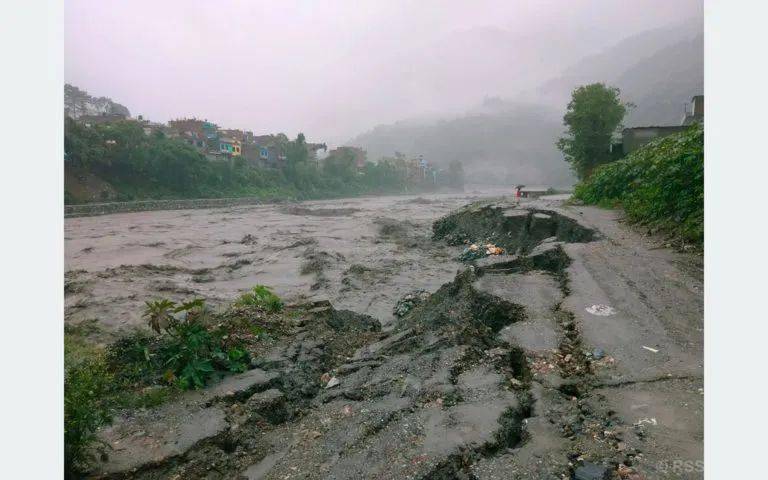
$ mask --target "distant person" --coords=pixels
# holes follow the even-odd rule
[[[519,186],[517,186],[515,190],[515,200],[518,205],[520,203],[521,193],[521,187]]]

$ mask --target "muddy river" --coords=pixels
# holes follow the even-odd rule
[[[68,323],[91,322],[99,327],[96,336],[105,340],[124,330],[142,324],[141,314],[144,301],[162,297],[178,300],[202,296],[215,306],[230,302],[243,292],[258,284],[270,286],[288,302],[328,299],[337,307],[371,315],[379,319],[386,328],[393,318],[392,309],[397,300],[414,289],[433,291],[453,278],[460,265],[456,260],[457,248],[430,241],[432,221],[451,211],[478,198],[511,194],[511,189],[470,189],[465,194],[371,197],[298,203],[287,205],[244,206],[210,209],[141,212],[65,219],[65,318]]]

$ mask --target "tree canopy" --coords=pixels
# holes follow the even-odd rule
[[[563,119],[564,124],[568,129],[566,135],[558,140],[556,144],[563,154],[580,180],[590,176],[595,167],[613,160],[610,150],[613,134],[621,127],[621,123],[632,105],[620,101],[620,89],[600,83],[595,83],[579,87],[574,90]]]

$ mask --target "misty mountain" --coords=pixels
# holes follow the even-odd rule
[[[463,162],[471,180],[507,180],[512,182],[563,185],[573,183],[574,177],[553,142],[563,133],[562,118],[572,90],[580,85],[602,81],[621,88],[623,100],[637,104],[624,122],[628,126],[655,124],[679,124],[684,105],[692,96],[703,93],[703,38],[701,22],[687,22],[676,26],[648,31],[629,37],[597,54],[590,55],[564,69],[561,74],[520,96],[527,99],[525,103],[493,97],[465,114],[438,121],[402,121],[377,127],[350,140],[349,144],[365,148],[373,160],[398,151],[410,156],[421,154],[430,161],[443,165],[455,159]]]
[[[572,90],[581,85],[597,82],[603,82],[621,89],[623,99],[636,105],[624,122],[626,126],[678,124],[682,116],[684,104],[690,101],[691,97],[703,93],[703,25],[699,22],[687,22],[676,26],[648,31],[628,38],[596,55],[589,56],[565,69],[563,74],[544,83],[535,93],[535,98],[550,106],[564,108],[569,100]]]
[[[547,184],[564,186],[574,183],[568,166],[554,145],[555,140],[562,130],[559,111],[537,105],[512,103],[493,97],[466,115],[431,123],[411,121],[379,126],[351,140],[350,145],[361,146],[367,150],[369,158],[374,159],[393,155],[395,151],[411,156],[422,154],[426,160],[444,166],[456,159],[463,163],[468,182]]]
[[[83,115],[118,114],[124,115],[130,118],[130,113],[127,107],[113,101],[109,98],[105,97],[94,97],[75,86],[69,84],[65,84],[65,93],[64,97],[65,115],[73,118],[77,118]]]

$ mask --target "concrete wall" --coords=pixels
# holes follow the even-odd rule
[[[653,140],[687,130],[688,126],[654,126],[650,127],[640,127],[623,129],[622,138],[623,151],[625,155],[634,151]]]
[[[175,200],[154,200],[127,202],[96,203],[76,205],[65,205],[64,212],[66,218],[84,216],[91,216],[118,213],[145,211],[212,208],[243,205],[250,205],[270,203],[277,203],[276,199],[249,197],[237,198],[199,199]]]

